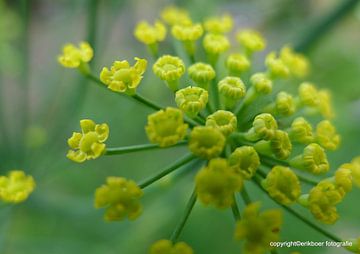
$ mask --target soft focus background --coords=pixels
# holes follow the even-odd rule
[[[146,253],[151,243],[159,239],[169,237],[179,218],[192,191],[194,171],[174,180],[169,179],[147,189],[143,200],[145,213],[135,222],[108,223],[102,220],[103,211],[93,209],[93,191],[104,182],[107,176],[122,176],[139,181],[158,171],[185,152],[185,148],[178,148],[101,158],[81,164],[74,163],[66,159],[67,146],[66,141],[72,132],[79,129],[78,123],[81,118],[90,118],[100,123],[107,122],[110,127],[110,138],[107,143],[108,147],[147,143],[144,127],[149,110],[98,87],[80,77],[77,71],[62,68],[55,60],[64,43],[91,39],[95,48],[93,72],[98,74],[103,66],[109,66],[113,60],[124,59],[132,60],[135,56],[149,58],[145,48],[133,38],[133,28],[140,19],[155,20],[163,7],[173,3],[188,9],[194,19],[200,21],[203,17],[228,12],[235,16],[236,28],[252,27],[260,30],[268,38],[268,49],[278,49],[285,43],[296,45],[303,40],[309,29],[335,8],[340,1],[332,0],[304,0],[300,1],[278,0],[182,0],[175,1],[145,0],[60,0],[0,1],[0,174],[19,168],[34,176],[37,182],[37,189],[26,203],[0,210],[0,254],[62,254],[66,253],[107,254],[117,253],[128,254]],[[358,5],[307,49],[306,53],[312,61],[312,71],[310,79],[320,87],[332,90],[337,116],[335,123],[343,139],[341,150],[329,153],[333,169],[360,153],[360,6]],[[234,223],[230,210],[220,211],[197,204],[180,238],[193,246],[196,253],[205,254],[227,254],[240,253],[241,245],[233,239]],[[339,207],[341,218],[337,224],[327,229],[345,238],[360,236],[360,189],[350,193]],[[328,240],[285,212],[285,222],[282,233],[282,240]],[[139,92],[164,105],[173,104],[171,94],[152,73],[149,67]],[[337,248],[307,249],[280,249],[278,253],[289,253],[294,250],[299,250],[303,253],[347,253]],[[277,207],[260,192],[249,184],[248,188],[253,199],[263,199],[265,207]],[[171,52],[170,39],[163,49]],[[312,217],[306,210],[299,208],[305,215]],[[240,202],[240,210],[245,206]]]

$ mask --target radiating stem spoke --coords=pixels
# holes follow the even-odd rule
[[[231,208],[232,210],[233,216],[236,222],[237,221],[241,219],[241,218],[238,205],[237,202],[235,195],[234,198],[234,203],[233,203]]]

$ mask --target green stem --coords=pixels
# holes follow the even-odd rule
[[[210,95],[212,98],[213,105],[215,109],[219,109],[220,107],[220,101],[219,97],[218,88],[217,80],[215,79],[214,78],[211,82],[210,87]]]
[[[293,209],[289,207],[278,202],[270,197],[265,189],[262,187],[259,179],[255,177],[253,180],[258,185],[261,190],[265,193],[276,203],[297,218],[302,221],[306,224],[325,236],[332,240],[337,242],[341,242],[341,238],[340,238],[325,230],[319,226],[309,220],[299,213]]]
[[[151,101],[138,94],[137,94],[130,96],[124,96],[126,95],[119,93],[115,93],[123,97],[127,98],[131,98],[140,103],[154,110],[160,110],[164,108]],[[91,80],[96,84],[104,89],[107,89],[107,87],[101,82],[102,81],[92,74],[87,74],[86,77]],[[201,125],[201,123],[200,123],[195,120],[188,118],[190,117],[184,116],[184,120],[191,126]]]
[[[323,17],[320,21],[305,34],[300,41],[295,47],[295,51],[303,52],[308,51],[312,45],[320,39],[320,37],[330,30],[334,25],[350,11],[354,9],[359,0],[347,0],[345,1],[340,1],[340,4],[332,11],[327,15]]]
[[[152,177],[150,177],[149,179],[142,181],[144,182],[139,183],[139,187],[143,189],[162,178],[182,166],[194,159],[196,157],[192,154],[188,154],[176,161],[172,164]]]
[[[125,154],[142,151],[148,150],[159,149],[166,149],[163,147],[158,146],[160,145],[154,144],[140,144],[142,145],[137,145],[121,147],[107,148],[105,154],[106,155],[116,155]],[[177,146],[186,145],[187,143],[186,141],[182,141],[170,147],[165,147],[167,148],[171,148]]]
[[[236,199],[234,195],[234,204],[233,202],[231,209],[232,207],[233,218],[234,216],[235,221],[237,221],[241,219],[241,218],[238,205]]]
[[[246,205],[248,205],[252,203],[251,199],[247,191],[246,190],[245,186],[243,186],[243,188],[241,192],[240,193],[243,200]]]
[[[179,223],[176,227],[171,236],[170,239],[172,242],[176,242],[178,239],[189,217],[193,209],[196,202],[197,198],[196,190],[194,190],[187,204],[183,215]]]

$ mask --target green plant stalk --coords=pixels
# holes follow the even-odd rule
[[[189,200],[187,204],[184,212],[179,223],[178,224],[175,228],[170,238],[170,239],[172,242],[176,242],[178,239],[189,217],[195,205],[197,198],[196,190],[194,189]]]
[[[250,197],[247,191],[246,190],[245,186],[243,186],[243,188],[241,192],[240,193],[241,196],[243,200],[246,205],[250,205],[252,202]]]
[[[187,143],[186,141],[182,141],[170,147],[160,147],[159,145],[155,144],[145,144],[129,146],[121,147],[107,148],[105,154],[103,155],[116,155],[132,153],[142,151],[148,150],[161,149],[172,148],[178,146],[186,145]]]
[[[220,108],[220,100],[218,90],[218,83],[216,78],[212,80],[210,86],[210,97],[212,98],[213,108],[217,109]],[[214,112],[213,110],[212,112]]]
[[[126,95],[119,93],[115,93],[117,94],[124,98],[131,98],[140,103],[152,109],[157,111],[162,109],[165,107],[162,107],[151,101],[145,98],[139,94],[137,94],[130,96],[124,96]],[[88,74],[84,76],[88,77],[87,78],[95,82],[95,84],[96,84],[104,89],[108,89],[106,87],[98,78],[91,74]],[[195,120],[188,118],[190,117],[184,116],[184,120],[191,126],[193,127],[194,126],[201,125],[201,123],[200,123]]]
[[[327,15],[325,16],[314,26],[306,33],[295,47],[295,50],[301,52],[305,52],[309,50],[320,38],[323,35],[327,32],[342,18],[349,12],[354,9],[359,0],[348,0],[344,1],[340,1],[340,4],[335,8]]]
[[[188,154],[178,160],[174,163],[162,170],[157,174],[152,177],[149,178],[138,184],[140,188],[144,189],[153,183],[159,180],[165,176],[169,174],[180,167],[195,159],[195,156],[192,154]]]
[[[291,214],[315,230],[332,240],[337,242],[341,242],[341,238],[340,238],[333,234],[325,230],[319,226],[309,220],[299,213],[293,209],[289,207],[278,202],[270,197],[267,192],[261,185],[261,183],[259,179],[255,177],[253,180],[259,187],[262,191],[266,193],[272,200]]]
[[[234,198],[234,202],[231,207],[233,216],[236,222],[237,221],[241,219],[241,218],[238,205],[236,199],[235,195]]]

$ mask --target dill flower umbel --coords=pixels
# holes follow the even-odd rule
[[[93,50],[90,45],[86,42],[81,42],[77,47],[73,44],[66,44],[63,48],[63,54],[59,56],[58,57],[58,62],[62,65],[67,68],[77,68],[89,62],[93,57]],[[87,68],[82,68],[83,71]]]
[[[11,170],[7,176],[0,176],[0,201],[7,203],[12,203],[17,204],[25,201],[34,190],[36,185],[34,180],[32,176],[26,175],[24,171],[18,170]]]
[[[183,122],[183,113],[178,109],[169,107],[164,110],[161,110],[148,116],[148,123],[145,128],[150,142],[154,143],[159,144],[160,147],[165,147],[173,145],[180,141],[185,137],[188,125]]]
[[[106,210],[104,218],[109,221],[113,221],[122,220],[127,217],[128,219],[133,220],[139,217],[142,211],[142,207],[139,201],[143,194],[142,190],[139,188],[135,182],[119,177],[108,177],[106,182],[107,183],[96,189],[95,196],[95,208],[105,208]]]
[[[67,156],[69,159],[80,163],[86,160],[95,159],[102,155],[105,151],[106,145],[102,142],[105,142],[109,135],[109,126],[105,123],[101,124],[97,124],[93,121],[89,119],[84,119],[80,121],[81,132],[73,132],[72,136],[68,140],[68,145],[72,149],[68,151]]]
[[[116,92],[125,93],[131,95],[135,94],[136,90],[142,79],[147,66],[147,60],[138,58],[135,58],[136,63],[131,67],[127,60],[119,61],[115,61],[111,67],[110,70],[106,67],[103,68],[100,74],[100,80],[111,90]]]
[[[293,206],[296,202],[307,208],[316,220],[328,224],[334,224],[340,217],[336,207],[356,185],[360,187],[360,157],[356,157],[349,163],[342,164],[335,172],[331,172],[327,150],[336,150],[340,143],[340,136],[330,119],[336,116],[331,101],[331,93],[327,90],[318,89],[310,80],[303,80],[310,71],[310,61],[304,56],[285,44],[279,51],[270,51],[263,61],[253,61],[253,54],[266,48],[266,40],[259,32],[249,29],[237,31],[236,38],[242,49],[233,49],[232,53],[225,55],[230,46],[233,18],[229,15],[218,15],[193,22],[186,10],[171,6],[161,11],[161,18],[168,27],[157,21],[152,25],[141,21],[135,29],[135,37],[150,48],[154,62],[152,68],[154,74],[166,83],[174,100],[172,108],[152,100],[135,90],[142,81],[148,60],[135,58],[136,62],[132,67],[127,61],[115,61],[111,69],[103,68],[99,80],[90,71],[86,63],[91,60],[89,48],[71,46],[64,52],[61,62],[66,67],[78,67],[86,78],[112,90],[120,93],[150,110],[145,130],[149,141],[144,144],[108,148],[104,143],[109,136],[109,127],[105,124],[98,124],[86,119],[80,122],[82,132],[74,132],[68,143],[70,147],[67,157],[76,162],[97,158],[104,154],[108,156],[144,151],[160,150],[174,146],[184,146],[180,153],[187,151],[153,175],[137,183],[121,177],[109,177],[104,185],[95,191],[95,207],[105,209],[105,218],[111,221],[137,218],[142,210],[140,199],[148,186],[158,183],[165,177],[169,178],[176,171],[180,171],[172,181],[186,174],[195,174],[195,185],[184,211],[169,240],[156,241],[150,248],[150,254],[193,254],[192,248],[179,240],[181,232],[197,202],[217,208],[231,210],[236,223],[235,238],[243,241],[244,253],[261,254],[273,250],[269,243],[278,241],[283,218],[279,209],[272,209],[260,213],[260,204],[253,199],[254,188],[261,190],[273,201],[268,204],[277,205],[322,234],[332,240],[339,242],[342,238],[316,225]],[[173,43],[172,56],[167,53],[168,45],[160,48],[157,44],[165,39],[167,28],[176,39],[165,43]],[[205,52],[195,52],[196,43],[203,35],[203,30],[207,31],[201,42]],[[238,204],[239,197],[247,205],[240,210]],[[0,199],[4,199],[4,192],[0,180]],[[247,192],[249,182],[256,184]],[[178,48],[180,40],[186,52]],[[254,72],[250,69],[265,70],[260,72]],[[331,177],[322,175],[326,173],[332,173]],[[292,88],[286,83],[294,83]],[[187,70],[184,62],[189,63]],[[318,180],[312,179],[314,174]]]

